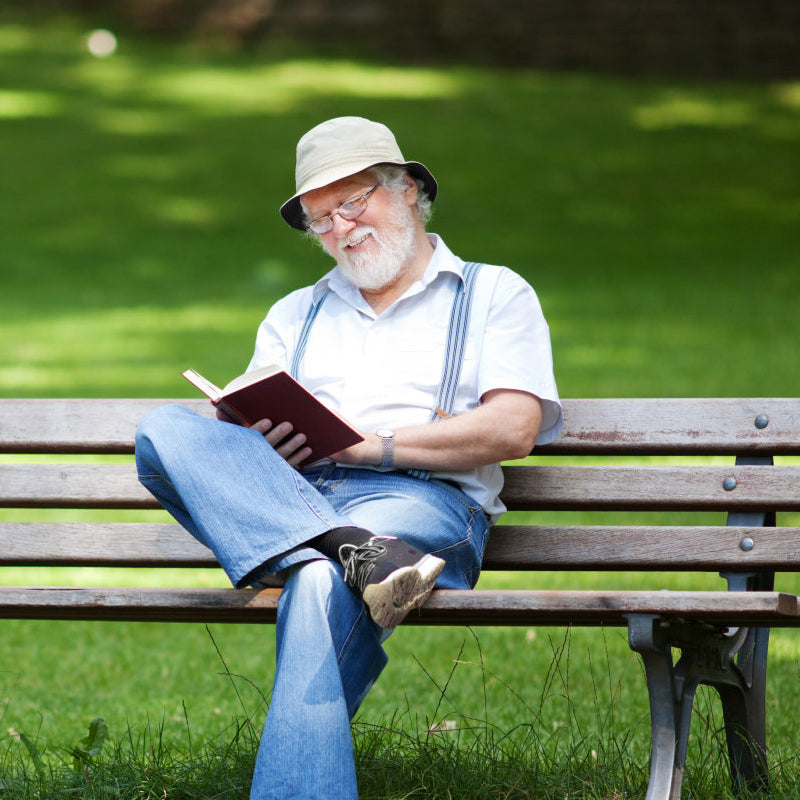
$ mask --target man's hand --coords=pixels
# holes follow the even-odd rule
[[[311,448],[306,446],[306,435],[302,433],[293,433],[293,426],[288,422],[282,422],[275,425],[268,419],[262,419],[251,426],[252,429],[258,431],[275,450],[281,456],[292,466],[296,467],[312,454]]]

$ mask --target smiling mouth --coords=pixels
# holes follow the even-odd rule
[[[343,243],[344,247],[354,249],[358,247],[370,238],[372,234],[368,232],[364,234],[357,237],[353,237],[349,238]]]

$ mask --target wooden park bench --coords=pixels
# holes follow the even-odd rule
[[[643,571],[652,574],[652,586],[640,591],[438,590],[406,623],[436,625],[627,626],[630,646],[643,657],[651,712],[651,769],[647,800],[679,799],[694,695],[699,683],[714,686],[721,696],[734,787],[767,786],[765,690],[769,627],[800,625],[800,607],[796,595],[774,591],[774,572],[800,570],[800,527],[776,527],[776,511],[800,511],[800,458],[776,465],[774,456],[800,456],[800,399],[719,399],[715,400],[566,400],[566,430],[557,443],[537,450],[524,464],[506,467],[505,501],[511,510],[719,512],[716,525],[498,525],[493,532],[484,561],[486,570],[609,571],[608,584],[615,585],[614,571]],[[279,589],[73,588],[0,586],[0,618],[228,622],[274,622]],[[0,523],[0,566],[87,565],[138,567],[202,567],[216,564],[212,554],[175,523],[33,521]],[[0,400],[0,452],[15,454],[130,454],[137,421],[160,400]],[[17,457],[0,464],[0,507],[141,509],[154,507],[154,501],[138,483],[132,463],[63,463],[63,458],[24,463]],[[658,582],[664,571],[722,573],[718,591],[664,591]],[[210,414],[206,401],[187,401],[186,405]],[[680,464],[669,458],[630,459],[636,456],[681,456]]]

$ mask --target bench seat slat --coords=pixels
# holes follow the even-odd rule
[[[709,466],[687,467],[665,466],[541,466],[515,467],[505,467],[506,483],[502,496],[510,509],[683,510],[773,509],[778,510],[800,510],[800,471],[792,467],[770,466]],[[139,483],[133,465],[0,464],[0,506],[13,507],[110,508],[159,508],[158,504]],[[725,479],[734,479],[737,485],[730,492],[724,489]]]
[[[639,453],[656,454],[689,453],[739,453],[800,454],[800,400],[786,398],[717,399],[564,399],[566,428],[555,444],[541,448],[542,452],[586,454]],[[214,413],[204,398],[173,401],[162,399],[0,399],[0,452],[51,453],[132,452],[134,431],[140,419],[151,409],[168,402],[179,402],[208,416]],[[766,418],[767,426],[759,428],[753,423],[757,417]]]
[[[792,626],[800,624],[797,597],[779,592],[528,591],[436,590],[420,610],[409,615],[404,624],[578,625],[625,625],[627,614],[651,614],[699,620],[722,625],[761,624]],[[0,618],[157,621],[176,622],[198,621],[239,623],[250,622],[274,622],[280,590],[79,588],[37,587],[0,587]]]
[[[434,592],[419,614],[425,624],[453,624],[461,615],[463,624],[520,625],[593,625],[602,624],[627,625],[626,614],[650,614],[734,625],[757,624],[768,621],[772,624],[800,625],[800,610],[797,596],[777,592],[656,591],[520,590],[492,591],[484,590],[452,590]]]
[[[501,525],[494,528],[487,547],[484,563],[484,570],[654,570],[703,571],[764,569],[793,571],[800,549],[800,528],[781,528],[686,526],[653,526],[644,537],[641,528],[609,526],[527,526]],[[0,523],[0,566],[67,566],[216,567],[217,563],[211,551],[175,523],[19,523]],[[742,539],[751,539],[752,549],[741,549]]]

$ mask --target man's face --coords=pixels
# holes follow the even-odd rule
[[[396,191],[380,185],[369,197],[366,209],[357,219],[346,220],[336,213],[333,217],[333,230],[318,236],[323,249],[335,259],[343,275],[358,288],[377,290],[392,283],[412,260],[416,251],[416,236],[419,223],[413,211],[417,188],[412,180],[407,191]],[[376,185],[377,179],[367,170],[306,194],[301,199],[311,220],[335,212],[341,204],[362,195]]]

